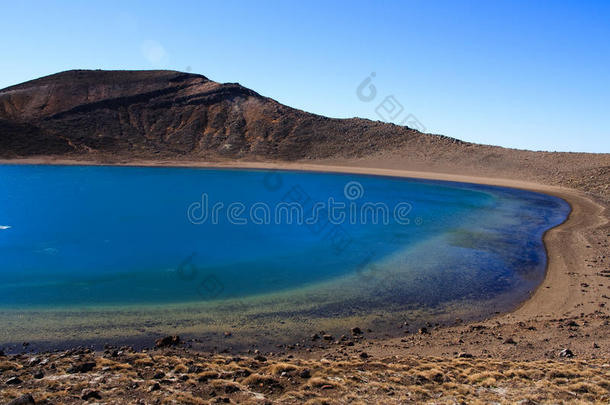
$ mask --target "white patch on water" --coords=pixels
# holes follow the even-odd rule
[[[11,226],[5,225],[0,225],[0,230],[6,230],[11,228]]]
[[[49,247],[50,248],[46,248],[39,250],[37,250],[36,253],[40,253],[50,255],[56,255],[59,251],[58,249]]]

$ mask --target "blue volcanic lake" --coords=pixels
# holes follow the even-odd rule
[[[402,314],[414,311],[451,316],[482,316],[517,306],[543,280],[547,258],[542,240],[543,232],[563,222],[571,210],[566,202],[556,197],[522,190],[460,183],[360,175],[280,171],[171,168],[4,165],[0,169],[0,318],[20,338],[28,327],[16,326],[18,317],[49,314],[61,328],[62,313],[86,313],[143,311],[133,319],[159,319],[154,312],[188,307],[182,318],[193,333],[211,323],[224,327],[221,317],[247,313],[241,323],[265,319],[291,318],[297,322],[310,319],[366,316],[371,313]],[[72,328],[75,339],[85,325]],[[216,314],[213,320],[203,317],[202,313]]]

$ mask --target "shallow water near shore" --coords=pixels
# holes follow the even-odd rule
[[[383,324],[411,318],[421,320],[475,318],[511,309],[527,298],[545,276],[546,256],[542,238],[545,231],[565,220],[570,206],[559,198],[523,190],[459,183],[361,175],[281,171],[166,168],[5,165],[0,167],[0,312],[3,327],[0,344],[21,340],[44,341],[112,339],[172,332],[195,336],[239,329],[252,343],[271,333],[280,333],[287,339],[294,338],[305,329],[342,327],[354,322],[374,323],[374,318],[383,315]],[[343,215],[329,215],[329,206],[342,207]]]

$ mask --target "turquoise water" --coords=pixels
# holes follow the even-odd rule
[[[214,170],[210,169],[4,165],[0,169],[0,309],[81,308],[103,306],[128,307],[132,305],[209,302],[302,291],[322,288],[334,290],[340,302],[319,309],[336,316],[344,315],[355,298],[361,306],[426,307],[462,299],[485,300],[509,296],[517,303],[542,281],[547,261],[541,235],[548,229],[562,222],[569,213],[569,205],[559,198],[527,191],[458,183],[356,175],[253,170]],[[282,202],[300,206],[304,222],[299,224],[297,208],[291,222],[286,214],[275,216],[275,210]],[[345,203],[346,218],[328,219],[329,199],[338,205]],[[369,202],[379,208],[376,215],[362,207]],[[211,207],[217,206],[216,219]],[[232,203],[234,211],[228,215]]]

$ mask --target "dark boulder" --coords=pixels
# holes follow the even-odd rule
[[[155,346],[159,348],[174,346],[178,345],[180,342],[180,338],[177,334],[172,336],[166,336],[162,338],[157,339],[155,342]]]
[[[16,377],[12,377],[5,381],[5,383],[8,385],[17,385],[22,383],[22,381],[20,378]]]
[[[78,364],[72,366],[66,370],[67,372],[72,374],[77,373],[86,373],[94,369],[96,365],[96,363],[94,362],[86,362]]]
[[[5,405],[35,405],[35,401],[31,394],[25,394],[21,396],[12,400]]]

